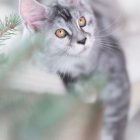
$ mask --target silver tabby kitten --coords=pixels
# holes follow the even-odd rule
[[[106,27],[111,25],[114,26],[112,23],[113,22],[112,13],[107,12],[107,6],[103,1],[99,0],[84,1],[80,0],[59,0],[55,2],[51,2],[50,5],[44,6],[46,5],[41,4],[34,0],[20,0],[20,13],[26,28],[34,32],[44,32],[44,37],[47,48],[46,52],[44,48],[43,57],[44,65],[47,65],[48,70],[55,73],[59,74],[66,85],[67,86],[72,82],[76,83],[79,80],[92,74],[94,76],[94,72],[99,72],[106,75],[108,77],[109,83],[103,91],[104,98],[104,123],[102,133],[102,140],[124,140],[124,134],[126,126],[127,121],[127,117],[129,105],[129,82],[126,70],[125,61],[123,53],[116,36],[112,33],[110,34]],[[51,41],[50,45],[46,43]]]

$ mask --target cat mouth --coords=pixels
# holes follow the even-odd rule
[[[89,48],[90,47],[84,47],[84,49],[80,51],[78,55],[81,55],[86,52]]]
[[[91,47],[86,47],[85,45],[85,47],[77,52],[67,52],[67,55],[75,57],[78,57],[87,56],[89,52],[89,48]]]

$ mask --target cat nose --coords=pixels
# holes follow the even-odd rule
[[[87,38],[85,38],[76,42],[78,43],[79,44],[85,45]]]

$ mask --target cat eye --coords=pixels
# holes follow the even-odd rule
[[[55,35],[59,38],[63,38],[67,36],[67,31],[63,29],[58,29],[57,31],[56,29]]]
[[[85,27],[86,25],[86,21],[85,17],[81,17],[78,22],[80,27]]]

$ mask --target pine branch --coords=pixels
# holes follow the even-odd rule
[[[0,20],[0,45],[3,45],[3,42],[6,40],[10,39],[12,35],[13,35],[17,34],[15,32],[17,31],[16,28],[19,24],[20,26],[21,21],[18,15],[16,14],[12,14],[8,16],[6,16],[4,21]]]

